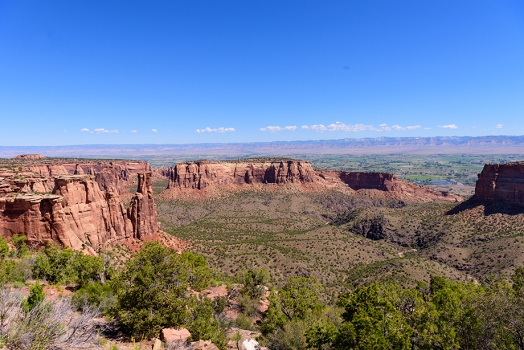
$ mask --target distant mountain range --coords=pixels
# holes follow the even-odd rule
[[[524,154],[524,136],[481,136],[477,137],[461,136],[451,136],[447,137],[403,137],[351,138],[332,140],[289,141],[234,143],[176,144],[105,144],[58,146],[0,146],[0,157],[7,158],[20,154],[36,153],[51,157],[136,157],[142,155],[216,155],[245,156],[266,155],[275,156],[309,154],[393,154],[397,153],[418,154]]]

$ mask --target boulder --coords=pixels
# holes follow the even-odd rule
[[[172,343],[177,342],[181,344],[185,343],[191,337],[191,333],[186,329],[185,328],[175,329],[167,328],[162,330],[161,337],[162,340],[169,344]]]
[[[219,348],[210,341],[209,340],[207,341],[200,340],[195,342],[190,343],[191,347],[190,349],[195,350],[219,350]]]

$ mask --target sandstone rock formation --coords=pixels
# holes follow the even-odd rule
[[[251,162],[247,161],[239,162],[198,162],[180,163],[171,168],[168,174],[170,180],[168,188],[195,189],[201,189],[215,185],[222,186],[261,183],[281,184],[286,183],[305,183],[314,181],[314,171],[309,162],[288,160],[281,161],[258,161]]]
[[[475,198],[479,200],[488,202],[501,201],[505,201],[509,203],[524,206],[524,163],[508,163],[506,164],[486,164],[481,172],[478,176],[475,189]]]
[[[16,159],[44,159],[45,157],[45,156],[38,154],[23,154],[13,157]]]
[[[351,188],[355,190],[370,189],[378,190],[400,195],[405,199],[423,199],[426,201],[432,201],[436,200],[454,202],[463,201],[460,197],[451,194],[447,192],[435,191],[413,183],[397,179],[395,175],[390,173],[366,172],[348,172],[342,171],[339,175],[340,179]]]
[[[158,224],[156,206],[153,199],[153,195],[151,173],[138,173],[138,185],[136,194],[132,199],[127,213],[132,225],[132,233],[134,238],[142,239],[158,231]]]
[[[27,235],[29,243],[39,245],[49,242],[56,242],[74,249],[86,249],[92,253],[104,244],[130,238],[142,239],[148,236],[156,235],[159,229],[154,201],[152,195],[151,171],[138,172],[150,168],[149,164],[143,162],[118,164],[107,162],[93,162],[73,163],[62,162],[45,164],[33,163],[12,167],[0,172],[0,235],[10,237],[15,234]],[[121,199],[121,193],[129,192],[129,184],[135,174],[139,180],[136,194],[132,197],[130,207],[126,210]]]
[[[375,190],[380,191],[392,198],[417,201],[432,201],[437,200],[455,202],[462,201],[460,197],[444,192],[436,191],[408,182],[399,180],[391,173],[352,172],[325,170],[314,170],[309,162],[296,160],[281,160],[277,161],[253,159],[235,162],[215,162],[205,161],[180,163],[169,169],[166,174],[169,179],[168,189],[176,198],[176,193],[198,193],[194,190],[207,190],[215,188],[233,189],[244,188],[238,186],[273,184],[290,184],[298,186],[305,186],[309,190],[337,189],[348,192],[355,191],[359,194],[365,194],[367,190]]]

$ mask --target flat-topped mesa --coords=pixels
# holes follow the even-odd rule
[[[486,164],[481,172],[478,176],[475,189],[475,198],[479,200],[488,202],[501,201],[505,201],[517,205],[524,206],[524,163],[508,163],[506,164]]]
[[[10,237],[17,233],[27,236],[29,243],[41,245],[50,242],[55,242],[79,250],[85,250],[92,253],[104,244],[132,238],[141,239],[149,235],[156,235],[159,228],[157,220],[156,209],[152,196],[151,172],[137,173],[138,179],[138,189],[131,201],[130,207],[126,210],[120,198],[118,190],[113,181],[108,181],[102,186],[96,182],[95,177],[87,174],[67,175],[58,175],[53,178],[54,186],[52,194],[13,193],[0,197],[0,235]]]
[[[168,173],[169,181],[168,188],[189,189],[203,189],[211,185],[223,186],[261,183],[266,184],[303,183],[314,182],[315,173],[309,162],[291,160],[275,161],[258,161],[223,162],[213,162],[203,161],[179,163],[172,167]]]
[[[16,159],[42,159],[46,158],[45,156],[38,154],[20,154],[22,155],[18,155],[12,158]]]
[[[167,173],[169,180],[168,189],[175,190],[167,196],[184,196],[198,193],[192,192],[209,188],[240,189],[245,185],[254,184],[287,184],[308,185],[295,187],[298,191],[320,191],[328,189],[340,190],[352,193],[357,190],[359,195],[370,195],[388,198],[420,202],[436,201],[459,202],[462,198],[446,192],[437,191],[408,182],[397,179],[394,174],[371,172],[352,172],[329,170],[314,170],[309,162],[296,160],[281,160],[252,159],[243,161],[219,162],[202,161],[179,163],[172,167]],[[215,192],[202,190],[201,194],[205,196]]]

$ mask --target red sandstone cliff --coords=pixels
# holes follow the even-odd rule
[[[509,163],[507,164],[486,164],[481,172],[478,176],[475,189],[475,197],[480,200],[490,202],[498,200],[506,201],[510,203],[524,206],[524,163]]]
[[[30,243],[41,244],[53,241],[77,249],[97,250],[103,244],[130,238],[142,239],[157,234],[159,228],[157,220],[156,209],[152,195],[151,172],[141,170],[150,168],[149,164],[143,162],[115,164],[107,162],[83,162],[85,163],[35,164],[12,167],[0,173],[0,235],[10,237],[14,234],[22,234],[27,236]],[[138,176],[138,186],[136,194],[132,197],[130,207],[126,210],[119,195],[127,189],[128,194],[132,175]],[[42,172],[27,170],[29,168]],[[48,190],[52,184],[52,191]]]
[[[304,183],[313,182],[315,173],[309,162],[285,160],[287,161],[249,162],[198,162],[180,163],[171,168],[168,173],[169,179],[169,183],[168,188],[190,189],[201,189],[211,186],[219,186],[236,185],[260,183],[272,183],[276,184],[293,183]]]
[[[383,191],[395,194],[404,199],[420,201],[436,201],[459,202],[463,199],[447,192],[436,191],[413,183],[397,179],[395,175],[390,173],[358,172],[348,172],[342,171],[339,176],[341,180],[351,188],[355,190],[372,189]]]
[[[194,190],[221,188],[230,189],[245,185],[268,184],[294,184],[298,190],[302,187],[309,191],[315,191],[327,189],[335,189],[362,195],[370,195],[421,202],[438,200],[452,202],[460,202],[463,198],[444,192],[436,191],[408,182],[399,180],[391,173],[352,172],[320,170],[314,170],[309,162],[292,160],[274,161],[253,160],[254,161],[228,162],[213,162],[209,161],[178,163],[167,172],[169,179],[168,191],[173,198],[183,191],[185,197],[188,192],[197,194]],[[376,193],[369,190],[380,191]]]

